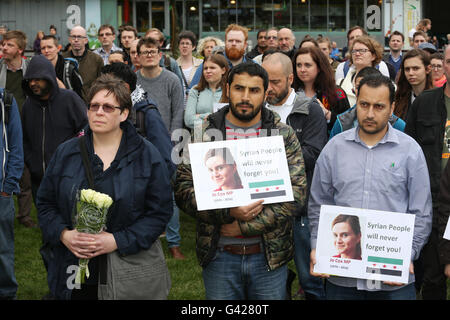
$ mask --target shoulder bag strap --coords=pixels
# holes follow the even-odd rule
[[[79,139],[79,145],[82,159],[89,185],[91,189],[95,189],[94,185],[94,181],[93,172],[89,162],[88,154],[86,146],[86,141],[85,143],[86,137],[82,135]]]
[[[89,162],[88,154],[86,144],[86,136],[81,136],[79,139],[79,145],[82,159],[89,185],[91,189],[95,190],[93,172]],[[107,256],[108,255],[104,254],[98,257],[99,271],[99,283],[103,285],[107,285],[107,271],[108,267]]]

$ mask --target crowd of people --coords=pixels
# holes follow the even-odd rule
[[[165,35],[156,28],[149,29],[142,38],[131,25],[120,26],[119,31],[106,23],[97,30],[101,48],[89,50],[86,29],[78,25],[70,30],[69,43],[64,50],[53,25],[49,35],[39,30],[33,45],[34,57],[24,58],[28,35],[21,31],[1,29],[0,91],[3,170],[0,196],[0,299],[15,299],[18,286],[14,271],[14,194],[18,201],[17,219],[25,227],[41,229],[43,243],[40,253],[47,272],[49,292],[47,299],[166,299],[170,289],[170,278],[159,238],[166,237],[171,258],[182,260],[179,210],[197,219],[196,251],[202,274],[207,299],[288,299],[296,273],[306,300],[341,299],[432,299],[447,299],[446,281],[450,276],[450,241],[442,237],[450,214],[449,130],[450,126],[450,45],[440,51],[426,33],[432,27],[426,18],[408,38],[396,30],[389,36],[389,53],[359,25],[347,31],[347,46],[341,52],[330,38],[304,36],[297,48],[294,32],[288,28],[260,30],[257,34],[257,45],[248,51],[248,28],[231,23],[225,31],[225,38],[207,37],[200,39],[190,30],[180,32],[177,37],[179,52],[170,53],[164,48]],[[415,215],[409,280],[407,284],[376,281],[375,287],[366,280],[315,273],[316,247],[321,205],[331,205],[405,213]],[[198,211],[187,142],[258,138],[265,129],[283,137],[294,201],[269,204],[259,200],[240,207]],[[78,191],[87,187],[109,195],[113,200],[105,230],[98,234],[82,233],[73,226]],[[361,253],[341,236],[350,234],[361,242],[360,232],[344,216],[333,222],[338,257],[361,259]],[[229,164],[212,153],[206,160],[219,191],[234,188],[224,172],[236,173],[236,163]],[[81,285],[70,285],[70,267],[78,264],[78,259],[89,259],[90,277]],[[29,216],[33,202],[38,212],[38,223]],[[296,272],[287,268],[290,260],[295,262]],[[405,52],[403,46],[409,40],[413,48]]]

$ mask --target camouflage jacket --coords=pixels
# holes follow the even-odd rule
[[[279,116],[263,106],[262,111],[262,129],[267,129],[267,135],[275,132],[283,136],[293,192],[295,201],[264,205],[262,212],[249,222],[238,221],[243,236],[261,236],[264,246],[265,254],[269,269],[273,270],[285,264],[291,260],[294,252],[293,241],[293,217],[298,214],[306,199],[306,180],[305,167],[300,145],[295,133],[291,127],[280,122]],[[178,165],[175,187],[175,197],[178,207],[186,213],[197,219],[196,251],[199,262],[202,267],[206,267],[215,254],[220,236],[221,225],[231,223],[236,219],[230,215],[229,209],[222,209],[198,211],[195,196],[191,169],[187,147],[183,151],[183,162]],[[218,140],[218,136],[225,137],[225,116],[229,110],[228,106],[209,116],[203,123],[201,134],[202,142],[207,142]]]

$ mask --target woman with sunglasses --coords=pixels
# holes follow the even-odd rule
[[[120,299],[166,299],[169,289],[169,276],[158,238],[163,233],[172,213],[172,194],[167,166],[156,148],[138,134],[132,124],[127,119],[132,109],[132,104],[129,92],[124,82],[110,75],[101,75],[93,84],[88,97],[89,104],[88,117],[89,125],[83,138],[74,138],[59,146],[48,167],[37,196],[37,204],[39,223],[42,231],[44,246],[52,257],[48,262],[48,282],[51,293],[58,299],[98,299],[100,275],[108,270],[102,262],[108,254],[115,252],[121,257],[131,259],[145,250],[155,253],[140,261],[139,267],[147,272],[133,273],[129,270],[118,271],[127,274],[126,279],[114,284],[123,288],[132,288],[134,293],[127,297],[115,296]],[[113,200],[107,216],[106,230],[98,234],[81,233],[74,228],[73,218],[78,190],[92,188],[99,192],[109,195]],[[80,287],[74,283],[74,269],[70,266],[77,266],[80,258],[89,258],[90,275]],[[83,164],[82,148],[84,144],[86,151],[87,166]],[[87,177],[89,170],[92,174],[93,186]],[[157,274],[153,272],[147,273],[157,265],[159,269]],[[112,275],[106,274],[107,279]],[[148,295],[142,296],[145,291]]]

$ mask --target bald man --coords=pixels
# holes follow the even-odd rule
[[[266,99],[267,107],[279,115],[282,122],[291,126],[295,131],[301,146],[306,168],[307,181],[308,185],[308,195],[312,179],[315,163],[322,149],[325,145],[327,141],[327,125],[323,111],[317,101],[299,97],[291,87],[294,78],[292,62],[286,54],[278,52],[266,56],[263,61],[261,66],[267,71],[269,78],[269,82]],[[322,280],[311,276],[309,272],[310,252],[310,243],[309,224],[307,216],[307,203],[296,216],[295,220],[294,233],[295,255],[294,259],[299,277],[299,282],[305,293],[305,298],[313,300],[318,299],[324,299],[325,295]]]
[[[92,83],[100,74],[101,69],[104,64],[103,59],[98,55],[88,50],[86,46],[88,42],[87,34],[85,29],[78,25],[71,29],[69,37],[69,41],[72,49],[62,54],[64,58],[75,58],[78,62],[78,69],[83,81],[82,94],[83,99],[87,102],[87,94]]]
[[[278,31],[278,42],[280,51],[287,55],[292,59],[296,49],[295,47],[295,43],[296,39],[294,34],[291,29],[287,28],[283,28]]]

